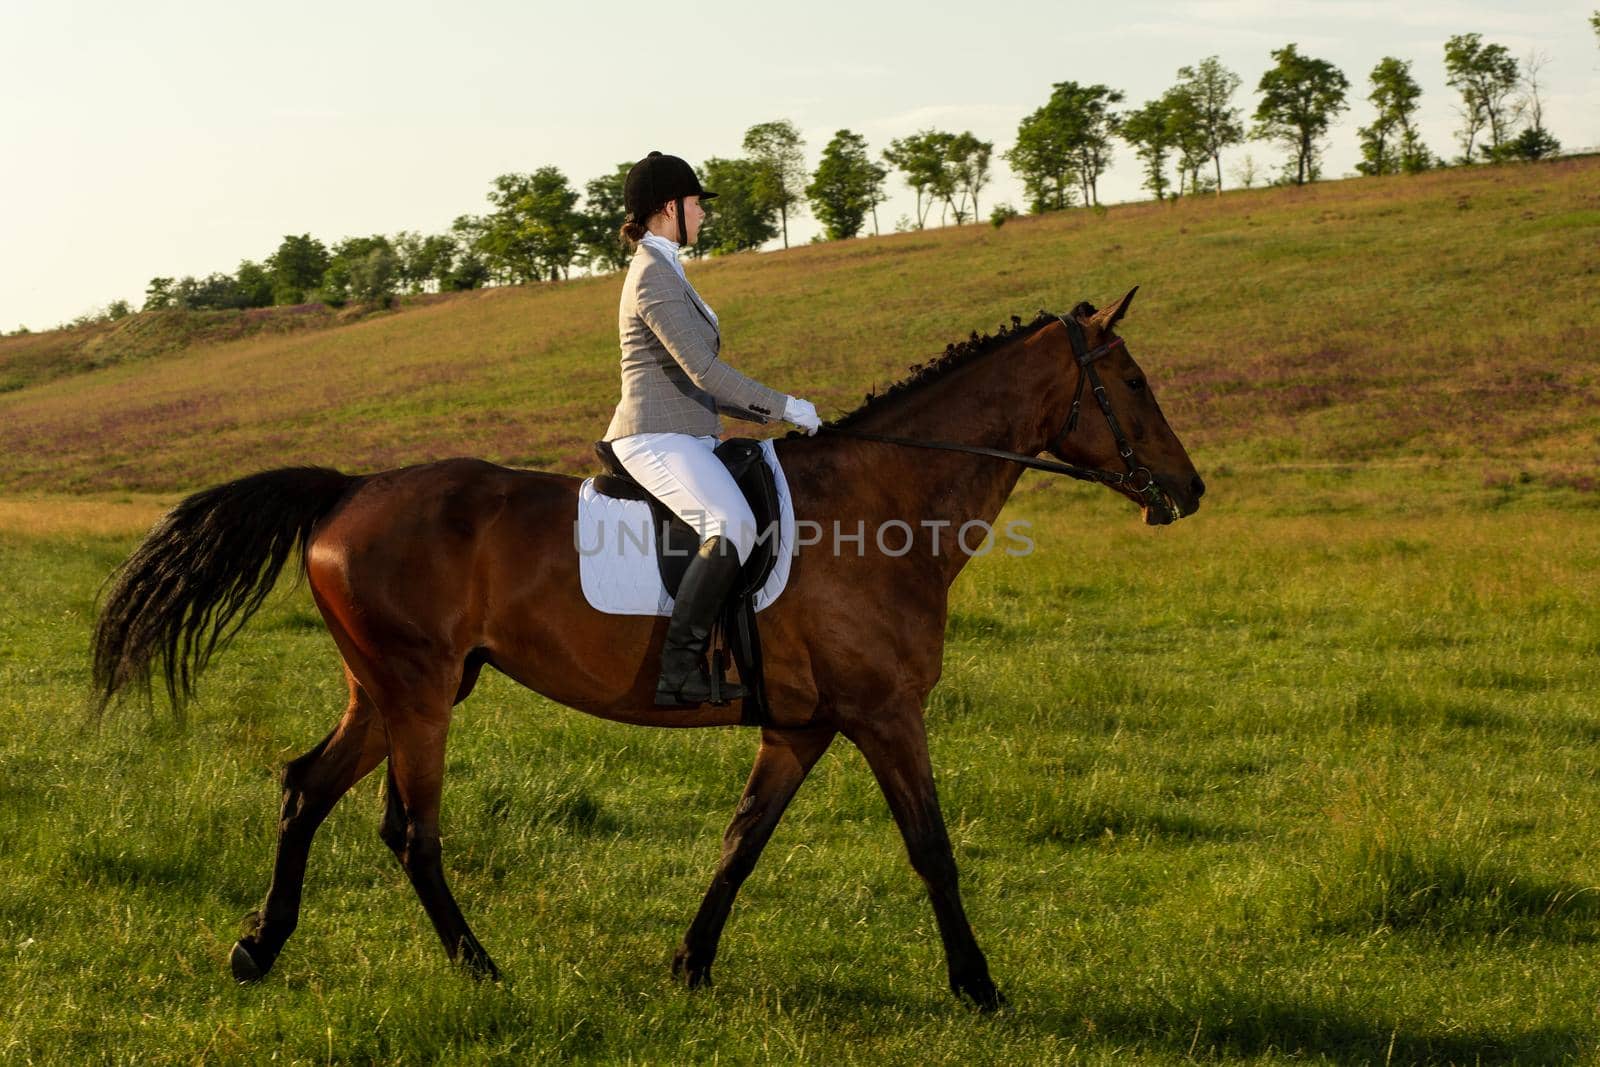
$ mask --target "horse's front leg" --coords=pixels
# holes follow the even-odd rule
[[[915,701],[909,701],[879,717],[864,717],[862,721],[845,728],[846,735],[860,748],[884,793],[905,842],[911,863],[928,888],[947,958],[951,991],[971,998],[981,1009],[992,1010],[1005,1001],[991,980],[985,958],[974,937],[960,898],[957,869],[937,798],[928,751],[922,711]]]
[[[693,988],[710,982],[710,971],[723,928],[741,884],[753,870],[763,849],[797,789],[836,735],[832,728],[818,727],[799,730],[765,730],[746,788],[724,836],[722,854],[717,871],[696,916],[675,955],[671,969]]]

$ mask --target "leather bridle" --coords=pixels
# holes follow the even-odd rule
[[[1179,517],[1177,509],[1157,484],[1151,470],[1139,460],[1113,411],[1094,363],[1124,343],[1121,338],[1115,338],[1093,349],[1088,349],[1082,327],[1075,319],[1056,315],[1067,331],[1075,360],[1080,370],[1069,412],[1061,428],[1048,442],[1047,449],[1055,453],[1074,431],[1078,422],[1085,382],[1093,394],[1108,424],[1126,471],[1113,472],[1029,456],[1006,450],[951,442],[933,441],[881,434],[847,428],[823,426],[823,430],[835,434],[885,443],[987,456],[1006,460],[1028,468],[1066,475],[1078,480],[1095,482],[1125,491],[1148,506],[1164,510],[1172,520]]]

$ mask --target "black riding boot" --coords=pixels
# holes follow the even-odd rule
[[[726,537],[714,536],[703,543],[681,579],[662,652],[661,671],[655,698],[656,706],[695,706],[707,703],[711,698],[710,679],[704,658],[713,625],[741,568],[736,548]],[[743,686],[724,682],[720,689],[723,703],[741,699],[749,694]]]

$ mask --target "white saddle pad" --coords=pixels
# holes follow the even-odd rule
[[[596,493],[590,478],[580,486],[575,548],[579,554],[582,591],[590,605],[604,613],[630,615],[670,615],[674,604],[661,579],[656,554],[656,535],[648,501],[621,500]],[[760,442],[764,459],[773,471],[779,508],[775,567],[755,597],[754,606],[758,612],[775,601],[786,585],[796,542],[796,523],[788,486],[770,439]]]

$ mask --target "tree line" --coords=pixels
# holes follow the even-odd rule
[[[1014,147],[1004,155],[1023,182],[1031,211],[1039,212],[1098,202],[1096,184],[1111,159],[1113,137],[1131,145],[1143,168],[1143,186],[1158,198],[1223,189],[1222,151],[1253,139],[1279,144],[1287,153],[1278,182],[1296,185],[1319,179],[1327,134],[1336,118],[1349,108],[1350,81],[1333,63],[1304,54],[1292,43],[1271,52],[1274,63],[1257,82],[1258,102],[1248,126],[1232,99],[1242,80],[1215,57],[1179,69],[1176,83],[1157,98],[1125,111],[1113,111],[1125,94],[1102,84],[1057,83],[1048,102],[1021,122]],[[1560,143],[1544,125],[1541,72],[1548,60],[1536,53],[1520,64],[1503,45],[1485,43],[1478,33],[1451,36],[1444,47],[1447,85],[1459,94],[1461,154],[1453,163],[1542,159],[1560,151]],[[1423,144],[1415,121],[1423,91],[1411,74],[1411,62],[1387,55],[1367,75],[1372,121],[1358,130],[1361,159],[1356,168],[1363,175],[1413,173],[1448,164]],[[1259,175],[1249,157],[1237,173],[1242,184],[1251,185]],[[1592,19],[1600,34],[1600,12]]]
[[[217,310],[318,303],[339,306],[351,303],[388,305],[397,295],[454,291],[568,278],[574,268],[609,272],[626,266],[630,253],[618,236],[625,218],[624,187],[631,160],[586,183],[581,194],[557,166],[501,175],[492,180],[485,214],[458,216],[447,233],[428,235],[412,232],[347,238],[330,247],[309,234],[285,236],[274,251],[260,260],[244,260],[234,274],[151,278],[141,310]],[[864,137],[842,129],[828,145],[814,174],[805,172],[801,135],[790,121],[780,120],[750,127],[741,158],[708,158],[699,169],[704,185],[720,193],[691,255],[716,255],[756,248],[779,236],[788,247],[788,222],[810,205],[830,238],[856,237],[884,199],[883,185],[889,171],[869,157]],[[928,186],[947,199],[960,222],[976,211],[976,193],[986,180],[990,146],[967,135],[915,139]],[[118,300],[97,317],[114,320],[132,312],[128,302]]]
[[[307,234],[286,236],[270,256],[242,262],[235,274],[151,278],[141,310],[249,308],[319,302],[338,307],[351,302],[388,306],[399,293],[445,292],[567,278],[574,267],[599,272],[625,268],[630,253],[619,239],[627,161],[576,189],[557,166],[497,176],[490,185],[487,213],[457,217],[446,234],[401,233],[347,238],[329,247]],[[1098,186],[1119,141],[1131,147],[1142,168],[1142,186],[1159,199],[1223,190],[1223,152],[1253,139],[1276,144],[1286,153],[1275,183],[1302,184],[1319,179],[1328,130],[1349,105],[1350,82],[1342,70],[1289,44],[1270,52],[1273,62],[1256,85],[1258,100],[1248,125],[1233,99],[1243,80],[1214,57],[1178,69],[1176,83],[1155,98],[1125,109],[1125,93],[1103,84],[1056,83],[1046,103],[1020,120],[1012,147],[999,154],[1021,181],[1030,213],[1098,205]],[[755,249],[778,237],[789,247],[788,223],[809,208],[823,227],[816,240],[848,239],[863,233],[869,218],[875,235],[891,172],[914,193],[913,214],[896,221],[895,229],[923,229],[937,206],[941,226],[980,220],[980,195],[990,181],[994,145],[967,132],[926,129],[894,140],[874,158],[863,135],[840,128],[823,149],[815,171],[806,172],[801,134],[787,119],[750,126],[738,157],[710,157],[699,168],[703,184],[718,193],[691,256],[718,255]],[[1544,125],[1541,73],[1548,60],[1537,53],[1520,62],[1505,47],[1468,32],[1444,43],[1446,84],[1458,94],[1460,155],[1447,162],[1423,144],[1415,121],[1422,93],[1408,61],[1386,55],[1367,75],[1371,121],[1358,129],[1362,175],[1405,174],[1453,164],[1543,159],[1560,151],[1560,143]],[[120,318],[134,309],[118,300],[82,322]],[[1262,176],[1248,155],[1232,173],[1249,187]],[[1018,212],[1003,203],[990,212],[996,226]],[[1600,10],[1589,21],[1600,38]]]

